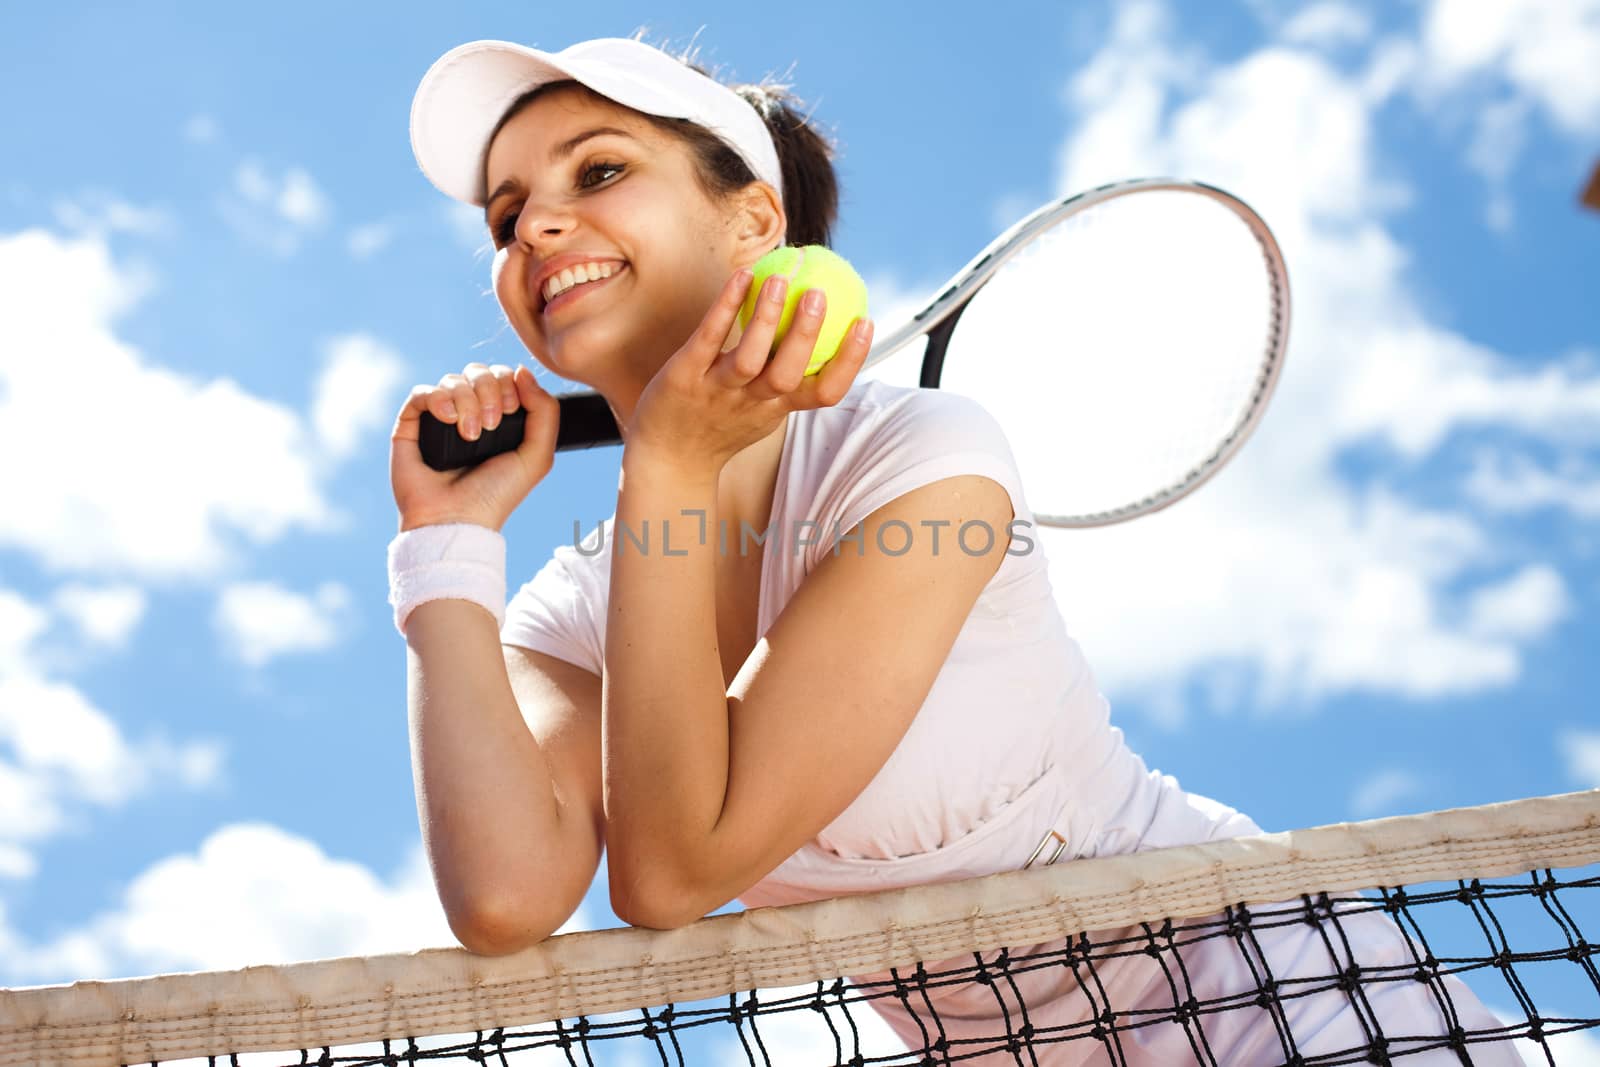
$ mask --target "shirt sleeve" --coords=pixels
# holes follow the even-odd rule
[[[1010,444],[999,421],[974,399],[955,393],[921,388],[909,392],[883,413],[864,447],[848,455],[849,470],[835,483],[840,487],[823,510],[825,533],[813,547],[813,569],[832,548],[832,542],[887,503],[919,487],[957,475],[983,475],[1006,488],[1016,519],[1032,524],[1032,516]],[[997,543],[1004,544],[1011,534],[1009,528],[993,531]],[[949,529],[943,536],[954,536],[957,532]]]
[[[509,602],[501,635],[501,643],[546,653],[601,675],[603,663],[603,643],[598,634],[591,602],[581,568],[573,550],[561,545],[539,571],[515,593]]]

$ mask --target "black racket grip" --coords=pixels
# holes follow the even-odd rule
[[[474,466],[498,454],[515,449],[523,441],[527,410],[521,408],[504,416],[494,429],[481,429],[477,440],[467,440],[460,435],[458,425],[442,422],[427,411],[420,417],[419,446],[424,462],[432,469],[442,471]],[[560,409],[556,451],[568,451],[621,443],[621,436],[610,408],[599,393],[583,392],[558,396]]]

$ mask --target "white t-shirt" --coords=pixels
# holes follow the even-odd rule
[[[1173,777],[1148,770],[1110,721],[1109,708],[1076,641],[1068,634],[1048,579],[1047,559],[1003,427],[979,403],[957,393],[860,381],[838,405],[790,415],[778,472],[760,579],[758,641],[837,539],[886,503],[922,485],[958,475],[986,475],[1008,490],[1014,513],[1006,559],[984,587],[913,723],[881,769],[843,813],[739,898],[748,907],[780,904],[1019,870],[1051,828],[1068,841],[1058,860],[1130,852],[1260,832],[1251,819],[1216,801],[1184,791]],[[601,675],[614,514],[575,546],[565,545],[510,599],[502,642],[542,651]],[[1270,1061],[1278,1046],[1270,1019],[1241,1012],[1207,1025],[1222,1062]],[[943,994],[947,1034],[993,1032],[999,1023],[982,1004],[992,991],[953,986]],[[1073,982],[1038,971],[1026,993],[1034,1021],[1080,1015],[1079,991]],[[1327,998],[1305,997],[1292,1010],[1329,1041],[1359,1022]],[[1150,1063],[1189,1054],[1182,1028],[1150,1027],[1137,1040]],[[1239,962],[1204,948],[1191,965],[1225,983],[1251,983]],[[1132,1000],[1159,1002],[1168,992],[1152,973],[1128,970],[1117,983]],[[872,1005],[914,1046],[920,1039],[916,1022],[886,997]],[[1280,936],[1269,948],[1286,960],[1307,958],[1307,933]],[[1401,1018],[1429,1009],[1408,992],[1391,994]],[[956,530],[942,528],[939,551],[962,551]],[[967,531],[969,551],[984,551],[987,537],[981,528]],[[880,532],[889,552],[906,543],[890,529]],[[729,530],[726,551],[738,551],[738,531]],[[1371,927],[1380,942],[1389,928]]]
[[[927,698],[893,754],[852,804],[795,855],[740,897],[746,905],[774,904],[1018,869],[1047,829],[1073,830],[1066,856],[1143,848],[1153,831],[1165,845],[1256,831],[1254,824],[1218,804],[1192,805],[1171,780],[1149,773],[1123,743],[1077,643],[1068,635],[1049,584],[1047,559],[1003,428],[978,402],[958,394],[867,380],[834,406],[791,414],[779,467],[761,572],[757,640],[765,634],[804,579],[832,551],[860,551],[836,540],[884,504],[920,486],[961,474],[987,475],[1007,489],[1015,516],[1011,528],[991,531],[999,543],[1011,538],[1005,559],[980,594]],[[601,674],[614,514],[575,545],[559,545],[546,565],[511,598],[502,641],[548,653]],[[980,525],[960,534],[954,528],[866,531],[892,552],[908,537],[937,538],[938,552],[984,551],[990,531]],[[726,551],[739,551],[738,531],[727,531]]]

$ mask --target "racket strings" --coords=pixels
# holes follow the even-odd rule
[[[1087,525],[1151,511],[1187,493],[1227,461],[1259,420],[1276,380],[1287,332],[1288,301],[1285,274],[1269,233],[1229,202],[1197,190],[1152,188],[1068,212],[1015,249],[972,297],[952,335],[940,387],[971,395],[1005,423],[1030,497],[1043,502],[1035,517],[1061,525]]]

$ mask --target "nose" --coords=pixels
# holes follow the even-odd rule
[[[565,200],[548,198],[536,199],[531,196],[522,206],[514,228],[516,239],[530,248],[536,248],[541,243],[569,232],[573,225],[573,219],[569,204]]]

